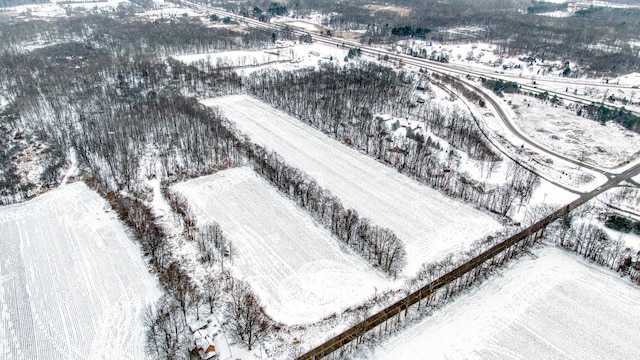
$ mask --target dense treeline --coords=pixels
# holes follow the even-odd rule
[[[462,112],[446,113],[436,104],[416,105],[411,97],[416,81],[409,74],[366,61],[355,66],[342,66],[331,64],[323,64],[317,71],[307,70],[288,72],[271,69],[252,75],[246,82],[248,90],[251,94],[268,102],[275,106],[295,115],[319,130],[385,161],[398,157],[387,150],[393,148],[404,148],[411,145],[400,143],[401,139],[394,139],[386,127],[373,114],[391,114],[402,118],[410,115],[424,122],[426,127],[436,135],[442,137],[454,146],[468,153],[471,158],[487,161],[497,160],[497,156],[486,142],[469,117]],[[427,138],[428,147],[434,143]],[[398,99],[393,103],[387,99]]]
[[[533,1],[533,5],[526,8],[528,13],[545,13],[557,11],[562,11],[567,10],[569,4],[565,3],[559,3],[539,1]]]
[[[495,93],[499,95],[503,93],[516,93],[519,91],[519,87],[518,83],[514,82],[506,81],[499,79],[488,79],[481,76],[481,81],[482,85],[491,90]]]
[[[252,48],[261,49],[272,46],[271,42],[272,32],[257,27],[241,32],[223,27],[209,27],[196,18],[185,17],[163,18],[154,21],[130,19],[124,21],[101,15],[84,15],[65,19],[58,19],[51,21],[36,20],[27,22],[16,22],[8,21],[0,25],[0,32],[3,36],[3,44],[0,44],[0,50],[12,53],[29,51],[24,46],[31,44],[48,46],[71,41],[82,43],[88,47],[99,48],[115,56],[133,54],[153,56],[158,59],[173,55],[200,53]]]
[[[210,172],[215,168],[228,165],[237,155],[230,144],[225,142],[227,127],[221,125],[219,116],[213,121],[198,110],[195,100],[187,100],[182,97],[195,95],[206,97],[237,93],[243,88],[242,80],[233,69],[220,69],[213,64],[201,70],[170,58],[158,60],[158,54],[145,52],[164,51],[186,52],[194,50],[194,35],[206,27],[187,21],[177,24],[185,41],[166,39],[152,35],[141,37],[138,31],[147,31],[148,22],[138,21],[124,22],[99,16],[84,16],[74,21],[63,19],[46,24],[34,22],[42,34],[34,35],[21,25],[14,32],[10,26],[0,25],[4,34],[17,43],[1,52],[0,84],[6,104],[0,113],[2,134],[0,144],[5,151],[0,159],[5,165],[0,172],[0,202],[7,203],[31,197],[42,190],[28,179],[18,164],[29,143],[43,148],[37,149],[44,183],[55,183],[59,169],[70,149],[76,147],[83,161],[90,161],[92,172],[116,189],[129,186],[138,174],[136,167],[148,144],[158,144],[169,172],[176,174],[189,172],[193,174]],[[237,36],[225,29],[208,29],[202,37],[207,43],[197,49],[222,50],[270,46],[270,35],[261,40],[261,32],[247,31]],[[21,41],[40,41],[50,45],[27,51],[16,51]],[[161,34],[170,32],[176,27],[168,23],[151,24]],[[125,29],[119,35],[105,36],[119,28]],[[136,41],[145,41],[148,45],[139,49],[135,45]],[[121,45],[113,43],[117,36]],[[237,40],[253,38],[250,42]],[[179,140],[183,135],[187,141]]]
[[[328,229],[338,238],[375,267],[379,268],[390,276],[397,277],[402,271],[406,263],[406,253],[403,242],[391,231],[372,224],[369,219],[360,217],[355,209],[346,209],[341,203],[339,199],[320,187],[315,181],[299,170],[288,165],[279,158],[277,154],[268,152],[256,145],[252,145],[249,150],[248,157],[253,160],[257,172],[275,186],[284,194],[295,201],[300,207],[304,209],[317,221]]]
[[[23,5],[42,4],[46,3],[50,3],[50,1],[46,0],[0,0],[0,7],[10,7]]]
[[[405,37],[409,36],[411,37],[426,38],[426,35],[432,31],[427,28],[423,28],[419,27],[413,28],[412,26],[406,25],[407,26],[395,27],[391,29],[391,34],[396,36]]]

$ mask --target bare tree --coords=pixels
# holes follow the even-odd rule
[[[209,307],[209,312],[212,313],[220,300],[223,293],[224,283],[223,285],[224,280],[222,276],[210,276],[205,277],[203,284],[201,293],[203,300]]]
[[[248,285],[242,282],[236,282],[231,293],[230,301],[227,304],[226,314],[228,327],[232,337],[238,342],[246,346],[250,351],[254,345],[264,339],[272,327],[272,322],[265,313],[257,297],[251,290]]]
[[[146,328],[147,345],[147,352],[153,355],[159,359],[188,359],[188,349],[189,333],[186,329],[185,321],[180,310],[175,301],[165,294],[156,304],[155,308],[151,307],[147,308],[143,316],[144,324]]]
[[[186,322],[187,311],[189,308],[189,304],[195,291],[191,276],[185,272],[177,262],[173,261],[169,265],[160,275],[160,280],[169,294],[176,302],[182,312],[183,318]]]

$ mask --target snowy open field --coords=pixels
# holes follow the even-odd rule
[[[391,229],[406,245],[408,260],[405,275],[411,275],[417,271],[422,263],[433,261],[451,252],[458,252],[466,245],[500,228],[499,224],[488,215],[466,204],[453,200],[338,142],[261,101],[244,95],[211,99],[203,102],[209,106],[219,106],[230,120],[234,122],[240,130],[249,135],[252,141],[278,153],[291,165],[300,169],[318,181],[319,185],[331,192],[340,199],[346,207],[356,209],[360,215],[369,218],[376,224]]]
[[[382,360],[392,359],[628,359],[637,357],[637,337],[640,330],[640,289],[605,268],[592,265],[575,256],[557,248],[550,247],[535,250],[536,259],[527,258],[515,263],[498,277],[493,278],[447,305],[422,321],[377,347],[374,358]]]
[[[140,251],[104,200],[82,183],[75,183],[51,191],[26,203],[0,207],[0,251],[0,359],[144,359],[144,332],[141,315],[146,305],[154,301],[160,293],[154,278],[148,271]]]
[[[267,312],[274,320],[288,324],[312,323],[352,306],[357,306],[376,293],[389,287],[390,283],[359,257],[340,245],[339,240],[333,238],[329,231],[314,222],[312,218],[260,177],[251,168],[235,168],[175,185],[174,189],[186,196],[200,223],[213,220],[218,223],[235,248],[234,273],[241,279],[248,281],[263,303]]]

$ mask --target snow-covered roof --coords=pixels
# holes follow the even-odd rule
[[[197,330],[194,334],[194,342],[196,346],[196,349],[202,359],[208,359],[212,358],[216,356],[214,340],[212,336],[206,332],[202,330]]]

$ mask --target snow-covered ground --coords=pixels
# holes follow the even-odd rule
[[[601,224],[601,227],[608,235],[611,239],[615,240],[619,240],[623,241],[625,246],[631,248],[633,253],[640,251],[640,235],[636,234],[632,232],[630,233],[626,233],[614,230],[607,227]]]
[[[196,12],[191,9],[177,6],[174,4],[166,5],[168,4],[162,4],[159,8],[145,11],[146,12],[137,13],[136,16],[147,18],[153,20],[163,18],[172,18],[186,16],[201,16],[202,14]]]
[[[589,263],[574,255],[552,247],[536,249],[534,258],[524,258],[490,280],[475,288],[410,328],[378,346],[373,357],[377,359],[622,359],[634,358],[637,354],[637,335],[640,331],[640,289],[609,270]]]
[[[606,182],[607,178],[600,172],[587,169],[569,162],[558,157],[544,152],[539,149],[528,144],[511,132],[500,118],[497,111],[489,103],[484,109],[467,101],[468,110],[481,120],[479,124],[490,139],[492,144],[497,147],[504,153],[519,160],[519,162],[525,165],[530,169],[535,169],[541,176],[550,181],[560,184],[573,191],[587,192]],[[493,98],[500,103],[502,108],[511,120],[518,116],[512,107],[507,104],[511,94],[504,98],[500,98],[494,94],[487,92],[487,95]],[[524,134],[530,138],[529,133]],[[587,122],[592,120],[583,119]],[[548,150],[555,152],[552,148]]]
[[[500,225],[488,215],[464,203],[450,199],[437,191],[422,185],[413,180],[353,149],[330,138],[318,131],[259,100],[243,95],[211,99],[203,102],[209,106],[219,106],[228,118],[235,123],[240,130],[249,135],[252,141],[278,153],[291,165],[300,169],[316,180],[318,184],[338,197],[347,208],[354,208],[362,216],[371,219],[373,223],[391,229],[405,243],[408,256],[408,264],[405,270],[405,275],[411,275],[417,271],[422,263],[436,260],[452,252],[458,252],[468,244],[499,229]]]
[[[0,207],[0,248],[2,252],[0,258],[0,359],[145,359],[144,342],[144,330],[141,317],[144,308],[159,296],[159,289],[154,278],[149,272],[139,249],[104,200],[82,183],[74,183],[58,188],[26,203]]]
[[[15,6],[13,7],[0,8],[0,13],[28,19],[33,18],[55,18],[68,16],[67,9],[82,10],[92,12],[108,11],[113,12],[116,8],[122,4],[129,4],[129,0],[114,0],[92,1],[80,1],[68,2],[52,0],[51,3]]]
[[[637,159],[640,155],[640,134],[630,131],[613,122],[609,122],[604,126],[598,122],[578,116],[574,110],[570,110],[563,106],[556,106],[532,97],[514,94],[505,96],[511,103],[511,107],[515,112],[514,122],[526,135],[537,143],[556,152],[583,162],[604,168],[612,169],[616,168],[626,161]]]
[[[222,67],[238,67],[237,72],[241,75],[248,75],[253,72],[271,66],[276,66],[281,70],[291,70],[306,67],[315,66],[321,61],[342,61],[349,50],[318,43],[306,44],[295,44],[292,42],[280,42],[277,48],[261,51],[230,51],[214,53],[194,54],[176,56],[176,59],[191,65],[198,66],[201,62],[204,63],[208,62],[212,65],[218,65]]]
[[[200,62],[207,62],[213,65],[217,65],[221,67],[240,67],[257,66],[278,61],[290,61],[294,58],[289,54],[281,49],[271,49],[273,50],[261,51],[239,50],[214,53],[194,54],[175,56],[176,59],[190,65],[196,65]]]
[[[238,278],[248,281],[265,306],[266,312],[275,320],[289,325],[315,322],[352,306],[356,306],[375,295],[376,291],[386,290],[390,283],[359,257],[347,249],[325,229],[313,221],[311,217],[286,198],[249,168],[235,168],[175,185],[174,189],[186,196],[197,217],[199,224],[213,220],[218,223],[236,250],[233,271]]]

